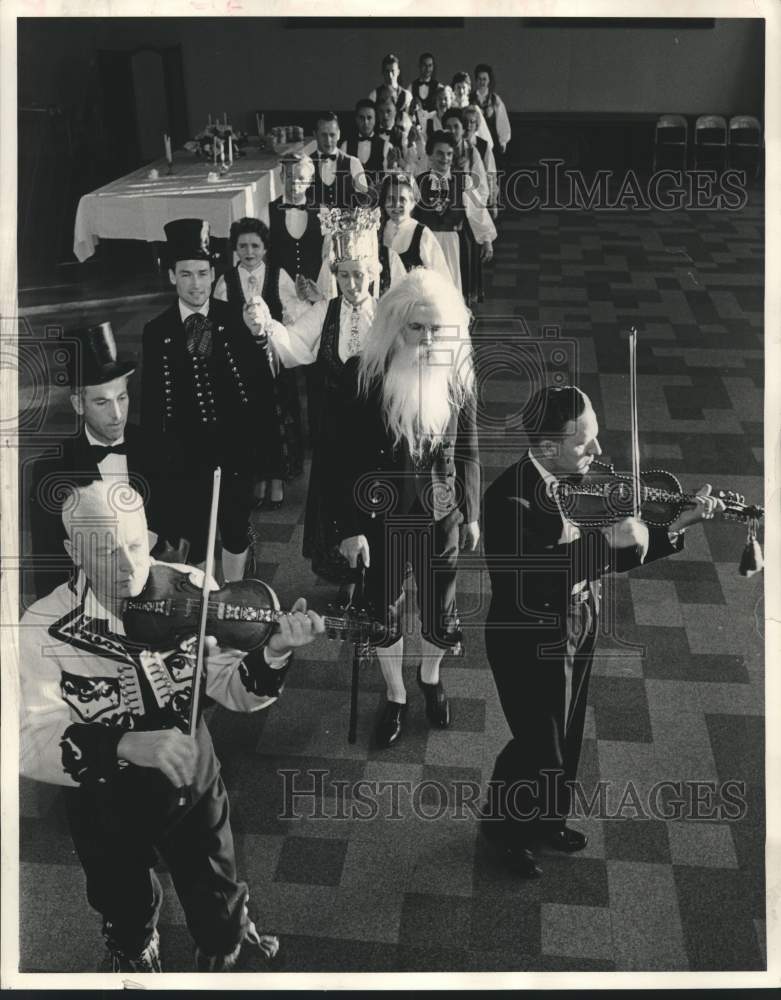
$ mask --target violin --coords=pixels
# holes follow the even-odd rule
[[[635,514],[635,490],[631,475],[617,473],[613,465],[594,460],[586,476],[579,482],[562,480],[557,485],[555,496],[565,516],[580,527],[603,527]],[[663,469],[652,469],[640,472],[639,515],[646,524],[664,527],[674,522],[685,508],[697,506],[696,494],[686,493],[675,475]],[[725,508],[722,517],[727,520],[747,522],[751,519],[760,520],[765,512],[761,506],[745,503],[745,497],[733,491],[717,490],[710,494],[723,501]]]
[[[631,474],[617,474],[613,466],[593,460],[591,468],[598,467],[607,471],[587,474],[580,483],[563,482],[558,485],[556,497],[565,515],[576,523],[585,526],[605,526],[627,517],[635,517],[652,525],[665,526],[673,523],[686,507],[698,505],[696,495],[686,493],[675,476],[666,470],[654,469],[641,473],[637,389],[637,330],[633,327],[629,332]],[[751,577],[763,567],[763,558],[757,537],[759,524],[764,515],[764,507],[746,503],[744,497],[732,491],[720,490],[714,494],[724,503],[723,519],[746,522],[747,538],[739,566],[740,576]]]
[[[169,650],[198,632],[202,611],[202,589],[190,582],[187,574],[169,565],[158,563],[152,566],[144,589],[138,597],[126,600],[123,611],[123,622],[128,638],[150,650]],[[206,634],[213,636],[220,646],[246,651],[258,649],[265,645],[279,620],[286,615],[273,589],[259,579],[229,582],[218,590],[210,590],[206,599]],[[376,621],[363,609],[330,609],[324,617],[327,638],[349,640],[374,646],[396,635],[397,626]]]

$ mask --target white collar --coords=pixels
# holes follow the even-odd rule
[[[372,312],[373,313],[376,307],[376,300],[369,294],[361,303],[355,306],[348,302],[346,298],[342,295],[342,305],[350,311],[356,309],[360,313]]]
[[[86,423],[84,425],[85,435],[89,444],[94,446],[105,447],[104,442],[98,440],[91,432]],[[113,446],[124,443],[124,434],[110,443]]]
[[[550,472],[540,464],[529,449],[528,456],[545,483],[549,494],[550,494],[552,490],[559,482],[555,475]]]
[[[250,270],[242,263],[238,264],[239,273],[244,272],[245,276],[248,277],[258,274],[261,270],[265,268],[265,260],[259,263],[254,269]]]
[[[209,310],[209,299],[205,302],[203,306],[198,309],[193,309],[187,305],[180,299],[178,299],[178,304],[181,318],[184,323],[188,316],[197,313],[199,313],[204,316],[208,316]]]
[[[86,592],[84,600],[84,612],[87,617],[107,621],[109,629],[113,634],[125,636],[123,621],[103,606],[87,581],[83,570],[80,569],[77,584],[77,589],[86,586]]]

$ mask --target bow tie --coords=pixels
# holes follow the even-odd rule
[[[185,319],[184,326],[186,337],[186,347],[189,355],[208,358],[212,351],[212,325],[209,318],[200,313],[192,313]]]
[[[307,204],[305,203],[298,204],[288,203],[283,203],[282,208],[286,210],[298,210],[307,211]]]
[[[336,154],[326,154],[321,152],[319,155],[319,160],[325,160],[334,161],[338,158]]]
[[[127,455],[127,450],[125,442],[111,446],[91,445],[90,450],[92,457],[98,465],[110,454],[114,454]]]

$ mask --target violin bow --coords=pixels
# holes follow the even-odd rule
[[[633,516],[639,520],[641,512],[642,486],[640,473],[639,428],[637,393],[637,329],[633,326],[629,332],[629,359],[630,393],[631,443],[631,472],[633,492]]]
[[[221,468],[217,467],[214,471],[204,575],[201,597],[201,612],[197,642],[196,664],[192,684],[188,728],[188,735],[194,737],[198,721],[198,713],[205,656],[205,646],[210,585],[213,576],[219,499],[221,479]],[[179,789],[178,806],[185,807],[188,801],[188,789],[184,787]]]

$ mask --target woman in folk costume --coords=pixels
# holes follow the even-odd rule
[[[321,215],[322,230],[331,247],[329,263],[339,293],[333,298],[316,302],[293,324],[284,327],[268,314],[253,317],[258,329],[269,337],[279,358],[286,367],[311,366],[310,393],[310,424],[312,431],[312,462],[305,518],[303,554],[312,561],[313,572],[325,579],[340,583],[352,578],[338,552],[339,539],[335,538],[321,504],[322,480],[330,474],[321,457],[339,444],[333,440],[335,434],[351,424],[357,384],[357,360],[369,336],[382,280],[378,234],[380,214],[378,209],[354,209],[322,209]],[[400,279],[407,274],[394,251],[388,251],[387,256],[395,260],[394,275]]]
[[[462,109],[470,105],[471,101],[471,79],[467,71],[455,73],[452,79],[453,99],[451,107]],[[494,140],[479,106],[480,120],[478,131],[478,135],[493,146]]]
[[[460,289],[468,306],[473,298],[471,253],[473,246],[465,230],[468,226],[481,262],[492,260],[496,229],[469,175],[453,168],[456,141],[450,132],[440,131],[434,133],[427,142],[430,170],[418,176],[417,180],[420,196],[414,214],[416,219],[428,226],[440,244],[447,261],[453,283]]]
[[[478,154],[485,170],[487,181],[488,196],[487,205],[492,218],[496,219],[498,214],[498,182],[496,162],[494,152],[487,142],[477,134],[479,126],[479,111],[474,105],[470,105],[461,111],[461,117],[464,132],[463,143]]]
[[[298,475],[302,468],[302,448],[298,392],[295,377],[281,367],[271,345],[267,344],[267,356],[273,380],[273,425],[254,429],[256,495],[259,507],[278,509],[284,501],[284,483]],[[244,307],[260,298],[276,306],[271,313],[281,313],[278,302],[274,302],[271,273],[266,263],[269,246],[269,230],[261,220],[246,217],[232,224],[230,232],[231,247],[238,257],[238,264],[218,279],[213,294],[214,298],[228,303],[234,311],[237,322],[242,323]]]
[[[425,142],[422,137],[421,131],[414,123],[410,115],[406,111],[397,112],[395,125],[390,136],[390,147],[387,157],[387,169],[400,171],[414,176],[426,169],[427,164],[425,150]]]
[[[492,136],[493,142],[501,154],[505,154],[511,138],[511,128],[505,104],[495,91],[495,80],[492,67],[487,64],[479,64],[475,69],[475,89],[472,95],[472,102],[478,106],[484,117]]]
[[[429,114],[426,122],[425,135],[427,140],[434,132],[443,130],[442,118],[445,113],[453,104],[454,100],[454,96],[452,88],[448,85],[439,85],[434,96],[435,110]]]
[[[380,189],[380,204],[383,218],[382,235],[383,244],[397,253],[406,271],[420,266],[437,272],[452,281],[448,265],[438,241],[428,227],[413,218],[417,195],[417,187],[413,178],[400,172],[388,174]]]

